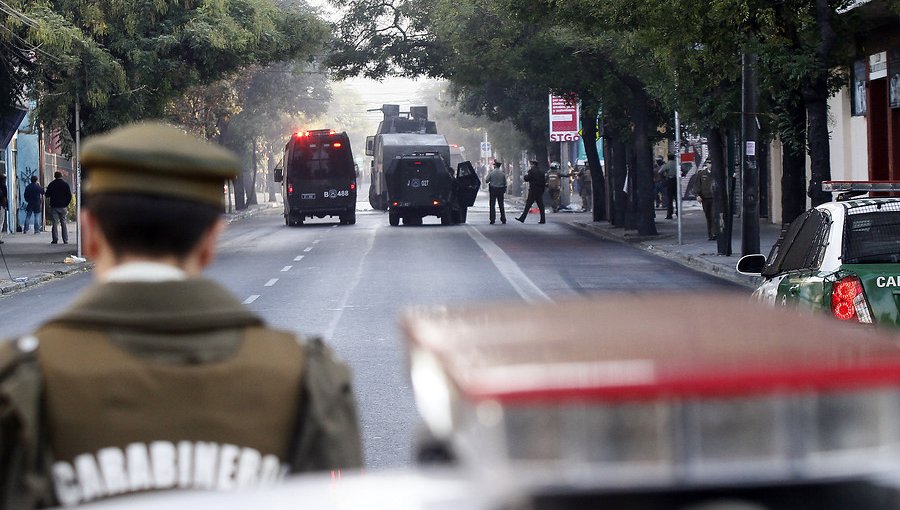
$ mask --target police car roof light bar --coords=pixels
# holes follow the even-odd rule
[[[822,190],[826,192],[883,192],[900,191],[900,181],[822,181]]]
[[[605,298],[535,306],[498,306],[492,309],[438,310],[407,315],[403,325],[410,343],[413,387],[417,400],[431,402],[423,417],[437,437],[448,435],[461,460],[498,484],[511,481],[534,489],[570,486],[589,488],[687,487],[794,481],[815,482],[842,477],[880,476],[900,470],[900,427],[892,425],[900,421],[900,354],[893,333],[855,328],[784,310],[774,310],[728,295],[700,296],[680,294]],[[700,329],[678,322],[684,310],[703,310],[708,324]],[[560,335],[559,323],[568,325]]]

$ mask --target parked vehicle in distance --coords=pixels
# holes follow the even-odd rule
[[[357,173],[347,132],[338,133],[329,128],[295,133],[286,145],[283,160],[275,169],[274,181],[282,183],[285,223],[289,226],[300,226],[307,217],[338,216],[341,224],[351,225],[356,223]]]
[[[861,193],[872,191],[900,191],[900,183],[832,181],[823,183],[823,190],[843,193],[836,201],[823,204],[802,214],[784,230],[767,257],[759,254],[743,256],[737,264],[738,273],[760,276],[765,280],[752,294],[756,299],[779,306],[793,306],[822,311],[840,320],[897,327],[900,323],[900,198],[879,197],[853,198]]]

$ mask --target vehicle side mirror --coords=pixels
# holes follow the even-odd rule
[[[274,182],[282,182],[283,180],[283,169],[279,168],[275,168],[277,169],[274,169],[274,177],[273,175]]]
[[[374,152],[375,138],[374,136],[367,136],[366,140],[366,144],[365,153],[368,156],[374,156]]]
[[[760,276],[766,264],[766,257],[761,254],[749,254],[751,255],[746,255],[740,258],[736,266],[736,270],[741,274],[752,276]]]

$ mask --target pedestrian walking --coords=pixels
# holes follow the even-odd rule
[[[44,188],[38,182],[38,176],[32,176],[29,183],[24,190],[24,198],[26,202],[26,216],[23,228],[23,233],[28,233],[29,222],[33,224],[34,234],[38,234],[41,230],[43,202]]]
[[[536,203],[540,212],[540,224],[546,223],[543,199],[543,195],[546,186],[545,175],[538,168],[538,162],[532,160],[528,171],[524,178],[525,182],[529,182],[529,187],[526,199],[525,207],[521,215],[515,219],[523,224],[531,207]]]
[[[665,184],[666,219],[672,219],[674,211],[674,204],[677,199],[677,169],[674,155],[669,154],[667,158],[669,160],[659,169],[659,175]]]
[[[0,173],[0,237],[1,237],[6,223],[7,212],[9,207],[8,202],[7,182],[5,173]],[[0,239],[0,244],[3,244],[2,237]]]
[[[499,207],[501,224],[506,224],[504,196],[507,188],[507,178],[500,161],[495,160],[493,169],[487,174],[486,179],[489,193],[490,209],[489,218],[491,224],[495,224],[496,214],[496,208]]]
[[[560,206],[561,182],[560,165],[556,162],[552,162],[549,170],[546,175],[546,184],[551,200],[551,208],[554,213],[558,212]]]
[[[58,171],[54,173],[54,180],[49,183],[46,188],[46,196],[48,201],[51,220],[51,231],[52,237],[51,244],[57,244],[59,239],[58,228],[61,230],[61,237],[64,244],[68,244],[68,235],[66,222],[68,214],[68,207],[71,202],[73,196],[70,186],[62,178],[62,173]]]
[[[297,338],[294,333],[272,329],[220,285],[202,277],[202,270],[212,262],[219,233],[224,229],[222,183],[237,176],[241,165],[236,155],[165,124],[143,123],[124,127],[86,141],[80,155],[86,172],[84,208],[81,219],[85,254],[94,261],[95,282],[66,310],[25,337],[0,344],[0,488],[0,509],[18,509],[77,504],[123,494],[173,488],[223,490],[269,484],[289,472],[361,467],[362,458],[358,424],[349,371],[321,340]]]
[[[716,240],[720,230],[719,225],[718,216],[715,211],[714,195],[715,183],[711,171],[710,163],[706,163],[696,172],[692,188],[692,192],[701,203],[705,215],[708,234],[708,240]]]
[[[589,166],[586,163],[581,169],[580,173],[581,175],[581,183],[580,194],[582,201],[582,212],[588,212],[592,211],[592,179]]]

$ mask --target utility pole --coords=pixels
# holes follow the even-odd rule
[[[74,182],[76,189],[76,232],[77,254],[78,258],[83,258],[82,247],[82,232],[80,228],[80,224],[82,201],[81,171],[80,160],[80,136],[81,132],[80,115],[80,100],[79,95],[76,91],[75,100],[75,152],[74,156],[75,176]]]
[[[742,255],[755,254],[760,253],[759,198],[759,171],[757,161],[757,142],[759,128],[757,118],[758,103],[757,70],[757,54],[744,52],[742,56],[742,177],[743,202],[742,225]]]
[[[676,195],[677,233],[679,245],[683,244],[683,227],[682,220],[683,216],[682,205],[681,174],[681,146],[680,123],[679,114],[677,110],[675,112],[675,138],[676,184]]]

